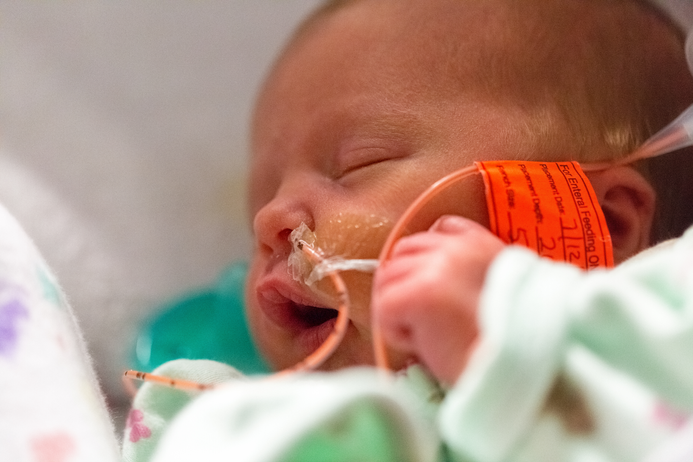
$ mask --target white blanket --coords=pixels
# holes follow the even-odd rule
[[[112,462],[120,459],[114,431],[90,361],[73,315],[65,296],[34,245],[11,215],[0,205],[0,460],[16,462]]]

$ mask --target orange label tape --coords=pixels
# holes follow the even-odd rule
[[[611,240],[603,213],[598,203],[594,190],[577,162],[551,162],[489,161],[491,162],[475,162],[484,179],[491,231],[507,243],[522,245],[534,250],[541,256],[574,264],[584,269],[614,266]]]

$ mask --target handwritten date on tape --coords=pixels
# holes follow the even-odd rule
[[[522,245],[534,250],[541,256],[574,264],[584,269],[614,266],[611,240],[604,216],[592,186],[577,162],[489,161],[491,162],[475,162],[484,179],[491,231],[507,243]]]

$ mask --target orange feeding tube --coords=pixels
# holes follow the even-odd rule
[[[350,304],[349,294],[346,285],[337,270],[325,272],[332,282],[338,299],[338,313],[333,330],[325,341],[312,353],[302,361],[291,367],[275,373],[271,377],[280,377],[294,372],[314,370],[330,357],[342,341],[348,327]],[[191,381],[160,376],[142,372],[129,370],[124,373],[124,379],[132,379],[159,384],[167,387],[191,391],[202,391],[214,388],[214,384],[202,384]],[[304,240],[297,239],[297,247],[313,265],[320,263],[324,259],[313,247]],[[136,391],[126,381],[126,388],[132,396]]]

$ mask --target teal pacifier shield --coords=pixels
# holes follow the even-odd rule
[[[248,266],[244,263],[235,263],[224,270],[218,280],[216,286],[186,294],[161,307],[142,327],[136,339],[133,368],[145,371],[150,371],[167,361],[180,358],[193,359],[210,359],[228,364],[247,374],[266,373],[269,369],[255,347],[247,327],[244,312],[244,287]]]

